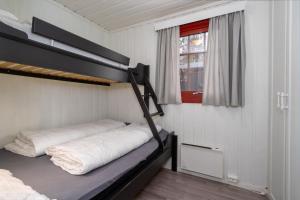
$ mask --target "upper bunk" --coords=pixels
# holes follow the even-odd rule
[[[149,66],[145,65],[139,63],[135,68],[128,67],[130,59],[125,56],[99,45],[55,26],[44,21],[34,17],[31,25],[19,23],[15,20],[0,17],[0,73],[59,80],[101,85],[109,86],[111,83],[126,82],[130,82],[133,89],[154,137],[158,141],[161,151],[164,146],[160,138],[156,127],[151,117],[159,115],[163,117],[164,113],[158,102],[157,97],[149,81]],[[149,112],[149,100],[151,97],[158,112],[152,113]],[[144,94],[142,95],[137,85],[144,85]]]
[[[112,83],[125,82],[129,81],[128,75],[129,63],[130,59],[123,55],[85,39],[55,26],[37,18],[33,17],[32,25],[21,23],[15,20],[4,18],[0,16],[0,73],[10,74],[34,77],[67,81],[109,86]],[[136,79],[139,84],[144,84],[144,79],[149,77],[149,66],[139,64],[136,68]]]

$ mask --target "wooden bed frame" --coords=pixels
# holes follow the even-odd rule
[[[145,186],[166,162],[168,159],[172,158],[172,170],[177,172],[177,137],[174,132],[170,133],[164,143],[160,138],[157,129],[151,117],[158,115],[163,116],[164,112],[158,103],[156,95],[149,81],[149,65],[138,64],[136,68],[123,69],[112,66],[106,63],[102,62],[80,55],[28,39],[27,34],[0,22],[0,73],[66,81],[107,86],[112,83],[121,82],[126,82],[130,83],[133,89],[154,137],[159,144],[159,148],[144,161],[125,174],[112,185],[104,191],[94,196],[82,197],[87,198],[103,200],[132,200]],[[73,34],[48,23],[37,18],[33,18],[32,32],[39,35],[46,37],[77,48],[125,65],[129,65],[129,58],[125,56]],[[149,99],[152,98],[157,111],[154,113],[149,113]],[[142,95],[137,84],[144,85],[144,92]]]

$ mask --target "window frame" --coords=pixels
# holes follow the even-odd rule
[[[181,25],[180,28],[180,38],[183,37],[204,33],[208,32],[209,23],[209,19],[205,19],[207,20],[203,20],[194,22],[187,24]],[[203,92],[195,91],[181,90],[181,93],[182,103],[202,103],[203,96]],[[195,54],[195,53],[191,52],[193,53],[187,52],[189,53],[184,53],[179,55],[187,55],[188,57],[188,68],[189,70],[190,60],[190,54]],[[199,53],[201,52],[197,53],[196,54],[205,54],[205,52]],[[188,39],[188,52],[189,50],[189,41]]]

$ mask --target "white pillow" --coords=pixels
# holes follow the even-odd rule
[[[11,13],[7,11],[3,10],[0,9],[0,17],[3,17],[11,19],[18,21],[18,18],[14,15]]]

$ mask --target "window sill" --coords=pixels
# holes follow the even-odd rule
[[[188,103],[197,104],[201,104],[202,102],[203,93],[199,93],[196,91],[181,91],[182,103]]]

